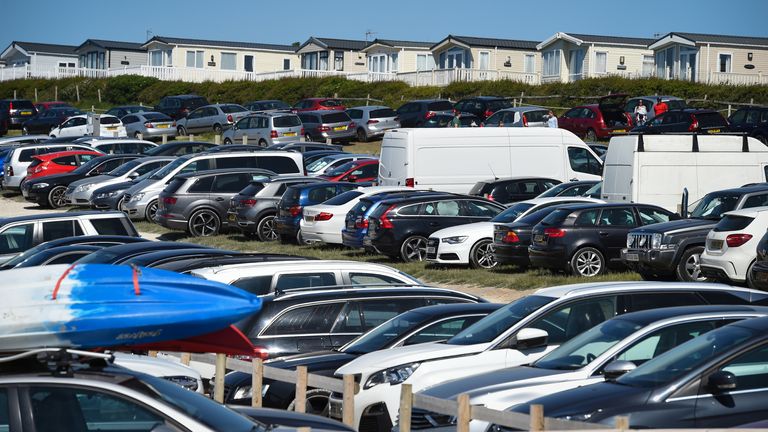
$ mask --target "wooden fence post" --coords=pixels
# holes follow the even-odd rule
[[[297,377],[294,404],[294,412],[305,413],[306,407],[306,395],[307,389],[308,371],[306,366],[298,366],[296,370]]]
[[[34,90],[34,94],[35,102],[38,102],[38,90],[36,87]]]
[[[332,139],[330,138],[326,138],[326,144],[331,145],[332,143]]]
[[[101,91],[102,90],[98,89],[97,90],[98,99],[100,103],[102,102]],[[57,90],[57,87],[56,88]]]
[[[76,96],[77,102],[80,102],[80,96],[79,89],[79,85],[76,85]]]
[[[615,419],[615,425],[616,429],[620,431],[624,431],[629,429],[629,417],[627,416],[617,416]]]
[[[183,365],[188,366],[190,366],[189,365],[191,361],[191,353],[183,353],[181,354],[181,358],[180,360]]]
[[[149,351],[148,354],[150,357],[154,357],[156,358],[158,354],[158,352],[156,351]]]
[[[247,135],[243,135],[242,138],[242,143],[243,145],[247,145],[248,143],[248,137]]]
[[[189,136],[189,141],[192,142],[194,141],[194,136],[195,135],[191,134]]]
[[[411,432],[411,420],[413,400],[412,384],[401,384],[401,395],[398,419],[399,423],[399,432]]]
[[[14,100],[17,99],[17,90],[14,90],[14,94],[13,98]]]
[[[343,376],[343,384],[344,386],[342,408],[343,416],[343,422],[349,426],[354,427],[354,404],[355,386],[354,375],[347,374]]]
[[[224,399],[224,385],[226,370],[226,355],[221,353],[216,354],[215,373],[214,400],[219,403],[223,403]]]
[[[457,419],[457,432],[469,432],[469,426],[471,418],[471,412],[470,399],[468,394],[460,394],[457,400],[458,404]]]
[[[55,93],[54,100],[58,100],[58,86],[55,86]]]
[[[162,134],[162,144],[166,144],[168,141],[168,135],[166,134]]]
[[[214,144],[216,145],[220,145],[221,143],[221,136],[220,134],[216,134],[214,137]]]
[[[252,378],[252,406],[257,408],[262,406],[262,397],[263,379],[264,369],[263,360],[259,358],[253,358],[252,361],[253,365]]]
[[[545,426],[544,422],[544,418],[543,405],[539,404],[531,404],[530,407],[530,431],[543,431]]]

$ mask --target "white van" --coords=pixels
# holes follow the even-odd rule
[[[386,132],[382,145],[379,168],[379,184],[385,186],[407,186],[467,194],[476,182],[487,179],[520,176],[533,176],[557,179],[563,182],[574,180],[599,180],[602,172],[602,163],[597,155],[575,135],[563,129],[545,128],[449,128],[397,129]]]
[[[654,204],[672,211],[678,211],[683,189],[688,188],[688,201],[693,204],[709,192],[741,186],[750,183],[768,182],[768,147],[753,137],[730,135],[686,135],[631,135],[612,137],[606,154],[601,199],[610,202],[634,202]]]

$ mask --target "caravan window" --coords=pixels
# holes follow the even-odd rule
[[[573,171],[596,175],[602,175],[602,164],[585,148],[569,147],[568,152],[569,160],[571,168]]]

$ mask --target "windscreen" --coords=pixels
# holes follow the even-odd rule
[[[719,193],[711,193],[704,196],[698,203],[691,213],[691,218],[707,219],[712,220],[718,220],[722,217],[723,213],[734,210],[739,201],[741,196],[737,194]]]
[[[323,205],[327,205],[336,206],[345,204],[363,194],[362,192],[355,190],[350,190],[336,196],[324,202],[323,201]]]
[[[273,119],[274,127],[278,128],[287,127],[296,127],[302,125],[301,121],[298,116],[291,115],[276,117]]]
[[[414,311],[408,311],[389,320],[352,341],[340,349],[341,352],[353,354],[364,354],[383,349],[391,341],[408,332],[430,316]]]
[[[497,338],[522,319],[535,312],[544,306],[555,300],[555,298],[536,295],[530,295],[519,299],[509,304],[494,312],[467,328],[450,339],[445,343],[453,345],[470,345],[490,342]]]
[[[134,160],[130,161],[123,164],[106,174],[106,175],[115,177],[119,177],[127,174],[135,168],[143,164],[142,163],[139,158]]]
[[[327,114],[321,114],[322,123],[334,123],[347,122],[351,120],[346,112],[334,112]]]
[[[522,202],[519,202],[512,205],[508,208],[490,220],[492,222],[505,223],[509,223],[514,221],[522,214],[534,206],[534,204]]]

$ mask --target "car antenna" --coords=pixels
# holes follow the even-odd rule
[[[497,177],[490,163],[488,165],[494,177],[494,180],[499,180],[499,177]]]

